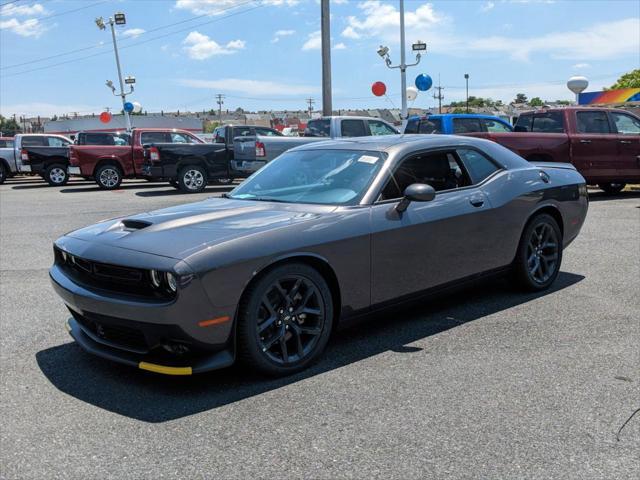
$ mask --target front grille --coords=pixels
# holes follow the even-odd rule
[[[127,326],[115,324],[110,322],[106,324],[105,317],[100,315],[86,312],[84,316],[73,310],[69,309],[74,318],[81,326],[84,330],[89,332],[95,336],[97,340],[118,347],[138,353],[146,353],[150,350],[145,337],[142,331]]]
[[[60,249],[54,246],[55,262],[71,279],[84,286],[119,293],[153,299],[170,300],[176,296],[165,289],[154,288],[152,284],[149,271],[136,268],[102,263],[89,260],[67,254],[65,259]]]

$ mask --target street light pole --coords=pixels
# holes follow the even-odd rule
[[[112,37],[117,67],[119,84],[120,86],[120,94],[122,101],[124,116],[125,116],[126,130],[130,132],[132,128],[131,121],[129,114],[124,107],[124,105],[126,102],[126,97],[127,93],[125,93],[124,88],[124,83],[121,71],[121,67],[120,63],[115,31],[115,23],[113,18],[109,18],[109,24],[111,28]]]
[[[331,80],[331,56],[330,33],[330,11],[329,0],[321,0],[321,38],[322,44],[321,48],[322,52],[322,94],[323,116],[332,116],[332,103]]]
[[[469,74],[465,73],[464,76],[466,83],[466,112],[468,115],[469,111],[469,95],[468,90],[469,78]]]
[[[407,66],[406,64],[405,41],[405,29],[404,6],[404,0],[400,0],[399,5],[400,13],[400,40],[401,58],[400,62],[401,80],[401,115],[402,125],[404,128],[404,123],[407,118],[407,109],[406,86],[406,70]]]

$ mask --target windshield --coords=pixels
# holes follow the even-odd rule
[[[265,166],[231,192],[229,197],[237,199],[273,201],[292,203],[305,203],[335,205],[356,205],[364,195],[369,185],[384,162],[383,154],[376,152],[353,150],[302,150],[286,152]]]

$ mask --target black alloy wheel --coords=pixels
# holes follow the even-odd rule
[[[50,186],[63,186],[67,183],[69,178],[66,166],[62,164],[54,164],[49,166],[45,172],[44,178]]]
[[[101,189],[108,190],[112,190],[116,189],[121,185],[122,179],[122,173],[119,167],[113,165],[107,164],[109,165],[103,165],[98,168],[95,173],[95,178],[96,182]]]
[[[598,184],[598,187],[606,193],[606,194],[611,195],[615,195],[619,193],[625,188],[626,184],[624,183],[600,183],[602,184]]]
[[[248,365],[263,372],[274,375],[290,374],[303,369],[316,359],[324,349],[329,338],[332,326],[333,316],[332,296],[326,282],[316,270],[304,264],[288,264],[276,268],[263,277],[247,291],[240,309],[238,328],[238,342],[239,358]]]
[[[526,227],[521,239],[514,266],[514,272],[519,283],[527,290],[539,291],[548,288],[556,278],[559,272],[562,258],[562,236],[559,226],[553,217],[547,214],[540,214],[532,219]]]

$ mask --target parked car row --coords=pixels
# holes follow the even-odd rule
[[[101,189],[117,189],[124,178],[141,178],[157,181],[165,181],[181,191],[191,193],[201,192],[210,183],[229,184],[236,178],[248,177],[287,150],[309,143],[348,138],[399,134],[398,129],[382,120],[368,117],[334,116],[309,120],[303,137],[287,137],[269,127],[244,125],[228,125],[215,128],[209,144],[190,132],[181,130],[141,128],[127,132],[79,132],[74,144],[64,136],[45,134],[17,135],[0,150],[0,184],[7,177],[20,172],[40,175],[51,185],[64,185],[71,174],[94,180]],[[618,193],[629,183],[640,182],[640,118],[624,110],[597,108],[559,108],[522,113],[514,127],[499,117],[476,114],[448,114],[409,117],[404,134],[451,134],[481,137],[503,145],[527,160],[534,162],[565,162],[573,164],[591,185],[599,185],[606,193]]]

